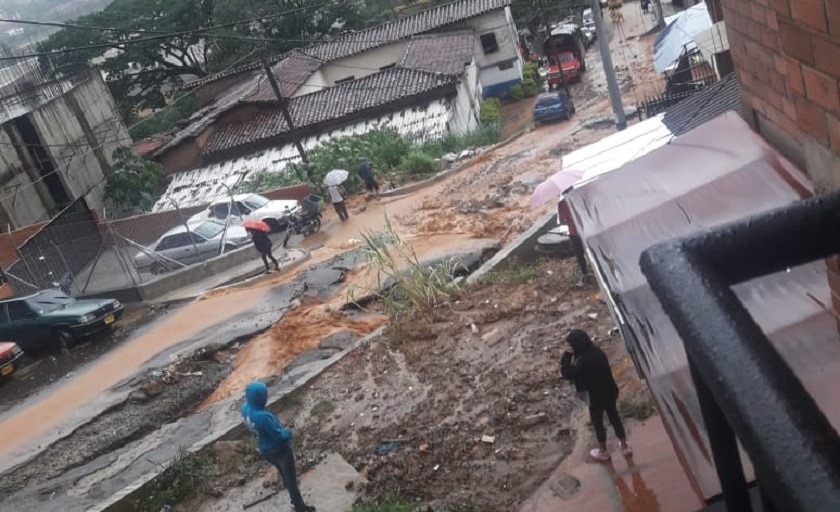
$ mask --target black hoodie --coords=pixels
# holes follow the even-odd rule
[[[561,359],[561,375],[564,379],[573,381],[578,392],[588,392],[590,404],[606,406],[618,398],[618,388],[613,377],[607,356],[601,349],[594,345],[587,334],[583,330],[575,329],[568,335],[567,340],[574,351],[574,360],[568,356]]]

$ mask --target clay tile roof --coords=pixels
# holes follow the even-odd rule
[[[464,68],[473,61],[473,33],[468,31],[453,33],[415,36],[409,43],[402,61],[401,66],[407,68],[453,75],[457,75],[463,72]]]
[[[272,66],[272,71],[284,96],[289,97],[293,95],[298,88],[306,82],[313,73],[319,69],[321,62],[310,56],[296,52],[291,52],[287,57]],[[250,94],[241,100],[245,102],[261,102],[276,101],[276,97],[264,72],[257,75],[255,87]]]
[[[342,35],[333,40],[313,45],[302,49],[302,51],[325,62],[351,56],[362,52],[416,35],[426,33],[510,5],[511,0],[463,0],[423,10],[414,15],[401,18],[359,31]]]
[[[455,84],[456,78],[452,76],[400,68],[394,68],[328,88],[315,93],[294,97],[289,100],[289,109],[298,129],[326,122],[337,123],[341,120],[374,108],[385,106],[405,98],[426,94]],[[258,115],[246,122],[233,123],[222,128],[204,150],[205,155],[216,153],[279,136],[289,129],[278,107],[263,108]]]

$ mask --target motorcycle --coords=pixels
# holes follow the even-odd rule
[[[302,213],[298,214],[290,213],[288,217],[288,221],[286,233],[283,243],[283,247],[285,248],[292,234],[299,234],[305,237],[310,235],[319,231],[321,226],[321,215],[317,203],[310,201],[304,200],[304,208]]]

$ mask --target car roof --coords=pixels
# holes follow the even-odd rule
[[[218,224],[223,226],[223,224],[215,219],[202,219],[198,220],[188,221],[187,225],[188,225],[191,232],[198,226],[205,223],[210,222]],[[186,228],[183,224],[179,224],[162,234],[158,239],[168,236],[187,232]]]
[[[542,99],[555,99],[559,97],[559,98],[566,99],[564,94],[563,94],[558,91],[553,91],[555,92],[545,92],[538,95],[537,100],[538,101]]]
[[[268,199],[264,197],[259,194],[250,193],[246,193],[242,194],[233,194],[233,201],[241,201],[244,199],[254,195],[257,195],[266,199]],[[219,204],[226,203],[230,203],[230,196],[218,199],[212,202],[210,206],[213,206]]]

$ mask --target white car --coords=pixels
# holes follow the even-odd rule
[[[190,222],[202,220],[213,219],[223,222],[230,215],[229,224],[238,225],[247,220],[259,220],[267,223],[271,228],[273,232],[279,232],[285,229],[290,213],[300,213],[299,201],[294,200],[270,200],[258,194],[238,194],[233,196],[218,200],[210,204],[208,208],[190,218]]]
[[[225,251],[233,250],[250,243],[251,238],[244,228],[237,226],[228,226],[226,231],[224,223],[211,219],[209,220],[188,221],[189,231],[182,225],[176,226],[165,233],[145,250],[137,253],[134,258],[135,267],[141,271],[147,271],[156,275],[161,274],[179,267],[178,262],[184,265],[188,265],[217,256],[221,253],[223,242]]]

